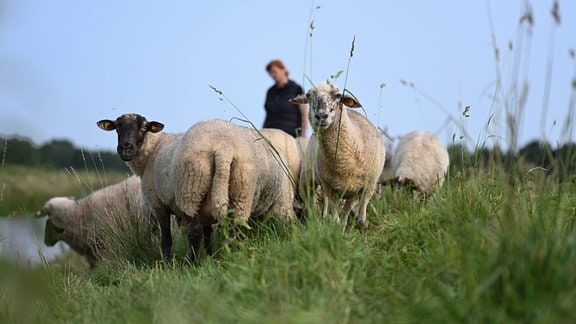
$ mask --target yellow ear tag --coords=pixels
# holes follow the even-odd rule
[[[354,100],[352,98],[344,97],[345,98],[341,98],[343,99],[341,100],[344,105],[348,107],[354,106]]]

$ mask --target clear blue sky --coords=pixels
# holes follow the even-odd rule
[[[500,136],[504,146],[508,140],[504,125],[505,101],[512,105],[521,97],[509,91],[515,83],[513,62],[521,62],[517,80],[528,80],[529,89],[520,135],[520,144],[545,135],[553,144],[561,139],[561,127],[567,115],[576,63],[569,55],[569,50],[576,48],[576,1],[560,0],[561,25],[555,28],[550,11],[553,1],[532,1],[534,23],[531,38],[525,37],[519,46],[518,23],[525,7],[526,1],[447,0],[431,1],[126,1],[0,0],[0,134],[27,136],[39,144],[54,138],[69,139],[79,146],[108,150],[116,147],[116,136],[102,131],[95,125],[97,120],[116,117],[123,113],[136,112],[165,124],[167,132],[180,132],[202,119],[239,117],[239,113],[210,89],[209,84],[217,87],[258,126],[264,119],[263,103],[266,89],[273,83],[263,68],[271,58],[283,58],[293,79],[309,88],[305,75],[317,82],[346,69],[353,36],[356,40],[346,85],[361,101],[370,119],[395,137],[416,128],[436,132],[446,144],[463,133],[455,123],[445,124],[447,114],[429,99],[399,81],[406,80],[441,104],[471,136],[471,145],[493,135]],[[540,122],[545,82],[546,62],[550,56],[553,62],[549,108],[544,126]],[[493,52],[489,8],[501,60],[496,64]],[[503,91],[494,99],[497,64],[502,73]],[[470,117],[463,117],[458,103],[471,106]],[[314,23],[313,37],[308,37],[310,14]],[[342,88],[345,80],[343,74],[334,82]]]

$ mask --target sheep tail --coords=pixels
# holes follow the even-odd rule
[[[231,169],[231,165],[233,161],[233,155],[225,150],[215,152],[214,157],[214,174],[212,184],[212,192],[213,216],[219,221],[220,221],[227,217],[229,212],[229,190]]]

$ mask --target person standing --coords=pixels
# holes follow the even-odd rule
[[[272,60],[266,66],[266,70],[275,83],[267,90],[264,108],[265,106],[266,115],[263,127],[280,129],[294,137],[306,137],[308,125],[308,108],[306,104],[293,104],[288,101],[299,94],[303,94],[303,88],[298,84],[289,78],[289,73],[281,60]]]

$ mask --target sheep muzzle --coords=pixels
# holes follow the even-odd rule
[[[133,159],[136,155],[138,151],[138,145],[135,145],[131,143],[122,143],[124,144],[119,144],[117,147],[117,152],[123,161],[129,161]]]

